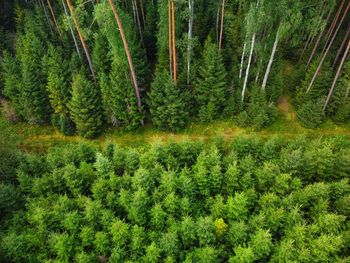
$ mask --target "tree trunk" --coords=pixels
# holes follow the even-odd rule
[[[176,43],[175,26],[175,13],[174,0],[171,0],[172,4],[172,31],[173,49],[173,62],[174,78],[175,83],[177,80],[177,66],[176,49]]]
[[[242,101],[243,103],[244,99],[246,89],[249,76],[250,67],[252,59],[253,52],[255,43],[256,33],[254,33],[252,39],[252,41],[250,51],[248,63],[246,71],[244,83],[242,91]]]
[[[329,92],[325,103],[323,109],[323,111],[325,111],[327,107],[332,95],[335,88],[336,84],[338,80],[342,69],[344,65],[346,59],[349,52],[350,46],[350,41],[348,41],[347,47],[342,59],[339,66],[335,77],[332,84],[331,88]]]
[[[50,20],[48,15],[47,12],[46,7],[43,0],[39,0],[39,4],[42,6],[44,13],[45,16],[50,29],[51,33],[54,33],[52,28],[52,24],[51,20]]]
[[[249,56],[248,63],[246,71],[245,78],[242,91],[242,103],[244,100],[244,98],[247,85],[249,76],[250,67],[252,59],[253,52],[255,43],[256,35],[256,34],[254,31],[252,38],[250,52]],[[259,0],[257,0],[256,8],[258,8],[259,4]]]
[[[221,21],[220,29],[219,44],[219,49],[220,51],[222,47],[222,43],[223,29],[224,20],[225,4],[225,0],[222,0]]]
[[[137,100],[137,102],[140,113],[142,112],[142,104],[137,80],[132,60],[131,54],[130,54],[128,45],[126,40],[121,22],[119,18],[119,16],[114,5],[113,0],[109,0],[109,3],[114,14],[119,30],[123,43],[125,51],[129,65],[130,70],[132,79],[134,85],[135,93]],[[142,121],[142,126],[143,124],[143,119]]]
[[[242,78],[243,69],[245,54],[247,43],[247,34],[246,32],[245,41],[244,39],[244,44],[242,52],[240,67],[239,78],[240,81]]]
[[[341,4],[334,18],[331,26],[329,30],[326,35],[327,37],[324,47],[321,53],[322,54],[323,54],[327,47],[330,39],[331,38],[335,27],[339,19],[340,14],[344,4],[344,0],[342,0]]]
[[[348,28],[345,36],[340,47],[341,48],[339,48],[333,63],[333,66],[334,68],[338,60],[345,45],[350,33],[350,21],[348,25],[347,29]]]
[[[140,0],[141,12],[142,14],[143,26],[144,30],[146,26],[145,14],[144,11],[143,0]]]
[[[171,12],[172,14],[171,7],[171,0],[168,0],[168,34],[169,38],[168,43],[169,41],[169,68],[171,80],[173,77],[173,63],[172,58],[173,60],[172,49],[173,51],[172,44],[172,19]]]
[[[329,44],[326,50],[323,55],[321,60],[315,73],[311,81],[307,90],[308,93],[310,90],[323,64],[334,41],[334,39],[335,39],[348,12],[350,7],[350,2],[349,2],[346,9],[338,26],[336,30],[333,35],[332,39],[331,39]]]
[[[192,41],[193,25],[193,21],[194,7],[193,0],[189,0],[189,12],[188,31],[188,38],[187,57],[187,85],[191,84],[190,83],[190,69],[191,63]]]
[[[267,83],[268,78],[271,70],[272,65],[276,52],[279,40],[279,30],[277,30],[276,36],[272,51],[267,68],[265,74],[263,81],[262,88],[264,90],[265,90]]]
[[[66,6],[64,0],[61,0],[64,10],[66,16],[68,20],[68,23],[69,27],[74,43],[75,46],[79,57],[81,60],[81,56],[78,44],[73,30],[70,22],[69,17],[68,11]]]
[[[135,0],[133,0],[135,10],[136,14],[136,19],[139,31],[140,37],[140,39],[142,47],[144,47],[143,35],[142,30],[141,23],[140,19],[139,14],[137,3],[137,1]]]
[[[96,81],[96,76],[93,67],[90,55],[86,44],[83,36],[81,32],[79,24],[77,19],[74,13],[73,7],[71,4],[70,0],[66,0],[67,4],[74,22],[80,39],[82,45],[87,59],[88,61],[89,67],[93,77],[94,81]]]
[[[59,28],[56,18],[55,14],[51,5],[51,4],[50,0],[47,0],[48,6],[52,16],[56,29],[59,34],[61,39],[62,39],[62,34],[60,29]]]
[[[319,44],[324,32],[325,32],[325,28],[323,28],[323,29],[319,34],[313,49],[307,63],[307,67],[309,66],[312,60],[319,45]],[[327,25],[332,12],[332,10],[330,10],[328,15],[327,16],[326,21],[326,25]]]

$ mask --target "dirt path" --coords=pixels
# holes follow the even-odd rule
[[[295,120],[296,118],[296,113],[294,109],[290,103],[289,102],[288,97],[284,96],[281,96],[278,102],[278,108],[285,116],[287,121],[288,120]]]

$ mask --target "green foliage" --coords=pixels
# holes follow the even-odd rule
[[[322,109],[324,103],[322,99],[321,100],[315,101],[310,100],[305,102],[305,103],[300,106],[297,112],[297,115],[303,126],[309,128],[316,128],[320,126],[324,121],[325,119],[325,115]]]
[[[195,99],[197,103],[200,122],[209,122],[216,119],[223,110],[225,105],[225,97],[227,94],[227,85],[226,76],[227,74],[222,59],[222,57],[215,44],[213,44],[209,36],[205,43],[198,71],[198,77],[196,81],[194,92],[195,92]]]
[[[148,104],[149,104],[152,121],[159,129],[165,130],[176,131],[184,127],[187,122],[188,117],[188,113],[186,110],[186,104],[185,95],[175,83],[171,80],[167,71],[163,70],[164,71],[157,72],[149,94],[149,99]]]
[[[258,87],[254,87],[250,95],[248,104],[245,110],[240,113],[236,118],[236,121],[239,126],[246,127],[251,126],[258,131],[265,127],[271,125],[275,120],[277,116],[277,110],[275,106],[269,104],[266,98],[265,91]]]
[[[84,137],[89,138],[95,137],[101,133],[103,123],[101,107],[99,103],[99,99],[100,95],[99,92],[93,84],[85,78],[83,74],[80,73],[73,76],[72,91],[72,97],[68,105],[68,106],[71,111],[72,118],[76,126],[77,131],[80,135]]]
[[[108,260],[116,262],[157,262],[163,259],[167,262],[223,262],[290,261],[303,262],[315,259],[321,262],[345,257],[347,253],[349,202],[350,189],[348,177],[350,145],[347,140],[340,138],[321,139],[312,141],[300,140],[269,140],[241,138],[233,141],[230,146],[219,144],[202,147],[189,143],[183,144],[155,145],[146,149],[133,150],[109,146],[106,156],[89,145],[84,144],[52,149],[45,157],[27,155],[16,164],[19,184],[0,183],[0,207],[2,215],[1,242],[0,250],[5,262],[40,262],[63,261],[91,262]]]

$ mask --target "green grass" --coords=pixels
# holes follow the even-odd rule
[[[282,112],[276,122],[271,126],[258,132],[250,128],[240,128],[231,120],[222,120],[207,124],[190,124],[185,130],[175,133],[160,131],[149,125],[132,132],[123,132],[117,129],[108,129],[103,135],[96,139],[92,140],[87,140],[78,136],[65,136],[59,133],[51,126],[37,126],[24,123],[19,123],[11,125],[15,133],[19,134],[20,138],[18,146],[24,150],[33,151],[41,153],[46,151],[49,147],[61,145],[71,142],[81,142],[88,141],[98,146],[103,146],[107,143],[114,143],[121,146],[138,147],[151,143],[158,142],[166,143],[170,141],[175,141],[175,142],[187,140],[204,141],[213,140],[219,137],[229,140],[238,136],[259,136],[266,137],[281,136],[291,138],[303,135],[313,137],[311,138],[332,135],[343,135],[350,138],[350,124],[341,126],[336,125],[330,121],[325,122],[319,129],[309,129],[303,128],[295,117],[291,118],[288,113]]]

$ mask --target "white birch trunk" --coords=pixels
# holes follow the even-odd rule
[[[243,50],[242,53],[240,66],[239,79],[240,80],[242,79],[243,67],[245,55],[245,53],[247,45],[247,34],[246,34],[244,42]]]
[[[267,83],[268,79],[272,66],[273,61],[276,53],[279,40],[279,29],[276,34],[276,36],[272,51],[267,68],[265,74],[262,85],[262,89],[265,90]]]
[[[252,41],[250,51],[248,62],[247,68],[246,71],[244,83],[242,91],[242,101],[243,103],[244,99],[246,89],[249,76],[250,67],[252,59],[253,52],[255,43],[256,35],[256,33],[254,33],[252,39]]]
[[[249,56],[248,63],[246,71],[244,83],[242,91],[242,102],[244,101],[245,91],[246,91],[249,75],[250,67],[252,59],[252,57],[254,49],[255,41],[256,37],[256,33],[254,31],[252,38],[250,52]],[[256,8],[258,8],[259,2],[259,0],[257,0]]]

